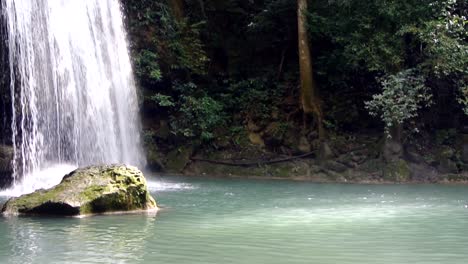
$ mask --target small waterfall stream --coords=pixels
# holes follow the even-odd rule
[[[77,166],[104,163],[125,163],[138,166],[144,165],[145,159],[140,148],[140,129],[137,98],[120,4],[118,0],[1,0],[2,10],[7,30],[6,38],[8,47],[12,117],[12,139],[15,150],[13,163],[14,171],[14,185],[12,193],[16,195],[57,184],[63,175]]]

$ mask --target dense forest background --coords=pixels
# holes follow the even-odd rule
[[[467,2],[463,0],[432,1],[330,0],[309,1],[303,15],[299,10],[297,0],[231,0],[227,1],[207,0],[185,0],[156,1],[138,0],[125,2],[137,76],[141,86],[146,146],[155,146],[148,149],[150,165],[157,169],[174,168],[181,171],[193,156],[210,157],[216,160],[271,159],[274,154],[292,156],[315,152],[315,157],[337,157],[340,151],[357,142],[374,142],[379,150],[375,155],[389,163],[406,159],[406,154],[423,153],[444,146],[449,148],[450,172],[463,170],[463,130],[468,112],[468,95]],[[298,46],[298,15],[305,18],[313,71],[313,104],[317,105],[322,118],[309,114],[301,100],[301,79]],[[171,159],[182,160],[187,160],[178,165],[171,163]],[[321,125],[326,134],[322,136],[317,131]],[[426,157],[426,161],[435,165],[439,162]]]
[[[267,175],[271,176],[323,174],[326,179],[351,180],[359,174],[370,178],[403,181],[412,179],[433,180],[442,172],[458,179],[467,168],[468,64],[467,28],[468,2],[464,0],[372,0],[366,1],[352,0],[162,0],[123,0],[137,80],[140,88],[145,144],[149,169],[171,172]],[[307,59],[311,67],[304,70],[298,40],[306,41],[311,54]],[[269,165],[280,159],[292,160],[288,165]],[[294,157],[314,158],[303,166]],[[8,95],[3,92],[0,106],[8,105]],[[2,131],[8,131],[8,126],[2,122]],[[348,174],[353,169],[359,169],[358,174]]]

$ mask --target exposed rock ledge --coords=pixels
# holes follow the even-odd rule
[[[146,180],[141,171],[134,167],[122,165],[105,165],[101,166],[94,166],[78,169],[65,176],[60,184],[48,190],[39,190],[31,194],[24,195],[17,198],[13,198],[6,202],[2,209],[3,215],[47,215],[70,216],[80,216],[105,213],[150,210],[156,210],[157,206],[155,201],[151,196],[148,190]]]

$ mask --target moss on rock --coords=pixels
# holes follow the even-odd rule
[[[385,167],[384,168],[383,175],[385,180],[399,182],[406,182],[410,180],[411,176],[411,172],[410,168],[408,164],[405,160],[400,159],[398,160],[393,162],[387,163]]]
[[[2,213],[12,215],[58,215],[71,216],[86,215],[110,212],[129,211],[156,209],[156,203],[149,193],[145,179],[141,171],[134,167],[122,165],[106,165],[102,166],[94,166],[78,169],[65,176],[60,184],[48,190],[39,190],[33,193],[10,199],[2,208]]]
[[[190,158],[193,153],[194,149],[192,146],[183,146],[168,153],[167,158],[166,164],[165,169],[166,167],[167,172],[176,173],[181,173],[184,169],[190,162]]]

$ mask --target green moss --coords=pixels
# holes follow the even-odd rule
[[[191,156],[193,152],[193,148],[191,147],[181,147],[181,148],[171,151],[167,156],[166,169],[170,172],[174,172],[181,173],[190,161],[190,156]]]
[[[391,163],[386,164],[383,171],[384,179],[389,181],[402,182],[406,182],[410,180],[411,175],[411,171],[407,162],[401,159]]]
[[[293,172],[293,168],[292,168],[288,166],[282,166],[275,169],[275,174],[279,177],[290,177],[292,172]]]
[[[99,167],[91,167],[77,170],[64,177],[61,183],[55,187],[48,190],[43,190],[8,201],[2,211],[13,214],[44,213],[50,213],[52,209],[57,214],[61,213],[56,211],[61,207],[67,210],[67,214],[75,213],[78,214],[90,214],[106,212],[139,210],[156,208],[156,203],[149,193],[146,185],[146,181],[142,173],[137,169],[133,167],[119,166],[103,166]]]
[[[86,200],[92,200],[97,198],[99,194],[104,193],[110,191],[110,190],[109,186],[91,186],[87,188],[84,191],[80,193],[81,199]]]

